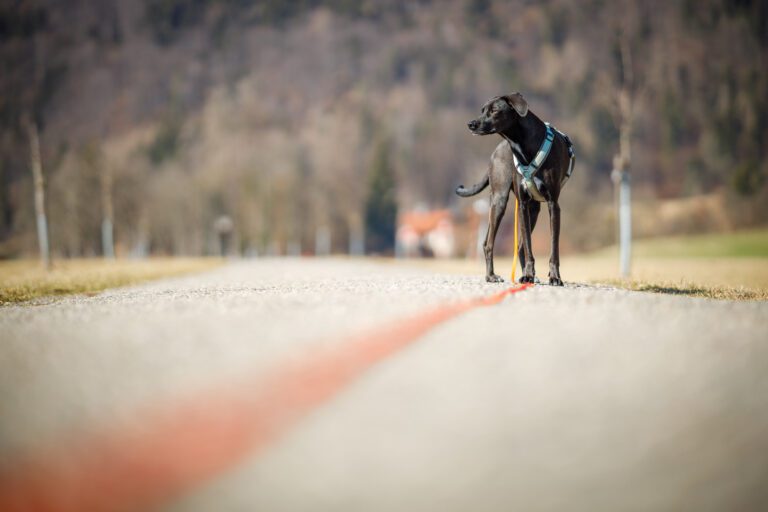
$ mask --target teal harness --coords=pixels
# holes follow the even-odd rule
[[[535,156],[528,165],[524,165],[519,159],[513,150],[513,158],[516,169],[523,179],[523,185],[530,195],[536,200],[540,202],[545,202],[548,200],[541,194],[540,187],[541,181],[535,176],[548,156],[553,143],[556,130],[565,140],[568,148],[570,159],[568,169],[561,185],[565,183],[572,173],[575,159],[575,155],[573,150],[573,146],[567,135],[552,127],[549,123],[545,123],[546,128],[546,132],[544,140]]]

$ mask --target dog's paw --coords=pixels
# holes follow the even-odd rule
[[[535,276],[530,276],[524,275],[519,279],[519,283],[530,283],[532,284],[536,282]]]
[[[505,282],[503,278],[495,274],[491,274],[486,276],[486,281],[490,283],[498,283]]]
[[[552,286],[564,286],[564,284],[561,278],[559,277],[550,277],[549,280],[549,284]]]

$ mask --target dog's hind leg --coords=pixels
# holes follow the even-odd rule
[[[540,211],[541,207],[541,203],[537,201],[529,201],[529,209],[531,228],[531,233],[535,228]],[[519,241],[518,254],[521,268],[524,269],[526,261],[525,256],[525,252],[523,244],[522,239]]]
[[[548,205],[550,221],[551,241],[551,252],[549,266],[549,281],[550,285],[559,286],[563,286],[563,282],[560,275],[559,268],[559,243],[560,221],[560,208],[557,201],[549,201]]]
[[[483,247],[486,263],[486,282],[503,282],[504,279],[494,273],[493,254],[495,239],[499,225],[504,215],[509,195],[508,192],[502,194],[493,192],[491,196],[491,205],[489,213],[489,224],[486,239]]]
[[[535,283],[535,260],[532,251],[531,235],[532,225],[531,223],[532,213],[530,204],[534,199],[528,198],[520,202],[519,207],[519,226],[525,257],[525,264],[523,267],[523,274],[520,279],[520,283]]]

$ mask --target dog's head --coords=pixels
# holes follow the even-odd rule
[[[476,135],[485,135],[503,132],[510,128],[528,113],[528,103],[519,92],[515,92],[508,95],[495,97],[483,105],[480,116],[468,122],[467,125],[470,131]]]

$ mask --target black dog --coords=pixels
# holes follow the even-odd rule
[[[503,282],[502,278],[494,273],[493,260],[493,249],[498,227],[504,214],[511,189],[519,201],[519,226],[522,236],[522,245],[517,248],[523,272],[520,282],[533,283],[535,279],[534,259],[531,244],[531,234],[536,224],[541,202],[547,202],[550,216],[551,250],[549,273],[549,284],[563,286],[559,270],[559,249],[560,209],[558,201],[562,187],[570,176],[575,161],[571,142],[567,136],[541,121],[536,115],[529,111],[527,102],[519,92],[493,98],[482,107],[480,116],[468,123],[469,130],[476,135],[498,134],[505,139],[497,146],[492,155],[487,176],[482,181],[469,188],[459,186],[455,192],[464,198],[480,193],[490,182],[491,188],[490,213],[488,230],[484,246],[486,265],[486,281],[491,282]]]

